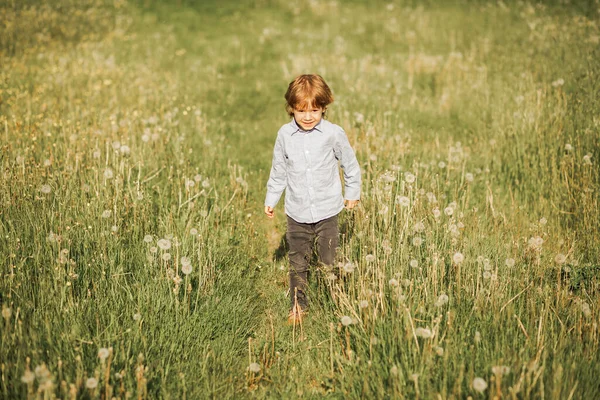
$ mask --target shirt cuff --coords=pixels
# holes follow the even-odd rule
[[[278,202],[281,196],[281,194],[274,193],[268,192],[266,196],[265,203],[264,205],[267,206],[274,208]]]
[[[345,200],[360,200],[360,189],[358,189],[346,187],[345,190],[345,197],[344,195]]]

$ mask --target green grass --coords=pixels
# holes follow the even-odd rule
[[[431,2],[251,2],[133,1],[129,2],[4,2],[0,7],[0,136],[0,208],[1,398],[304,398],[598,398],[598,350],[600,227],[598,159],[600,155],[599,7],[597,3]],[[331,84],[335,98],[327,118],[345,128],[363,170],[363,197],[359,210],[341,213],[340,264],[354,263],[354,272],[313,270],[310,283],[311,311],[303,326],[286,326],[288,306],[283,204],[278,205],[274,222],[261,213],[276,131],[287,120],[283,96],[288,83],[299,73],[318,72]],[[185,276],[182,256],[191,260],[192,272]],[[480,394],[473,385],[481,377],[488,386]],[[160,249],[158,240],[167,238],[172,247]],[[340,322],[344,315],[354,321],[347,327]],[[258,374],[248,369],[253,362],[261,366]]]

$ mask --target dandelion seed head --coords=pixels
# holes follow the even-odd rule
[[[397,279],[393,278],[392,277],[389,281],[389,285],[393,287],[398,287],[399,285],[399,283]]]
[[[157,253],[158,249],[157,247],[153,246],[149,248],[149,250],[151,254]]]
[[[510,268],[514,267],[515,263],[515,260],[512,258],[507,258],[505,261],[505,265]]]
[[[362,309],[364,309],[368,307],[369,305],[368,301],[366,300],[361,300],[359,303],[359,307]]]
[[[471,173],[466,173],[465,176],[465,180],[468,182],[473,182],[474,178],[474,175]]]
[[[435,353],[439,356],[443,356],[444,354],[444,349],[442,347],[438,346],[436,346],[434,350],[435,350]]]
[[[104,175],[103,173],[104,178],[108,179],[112,179],[114,176],[113,170],[109,168],[108,168],[104,170]]]
[[[440,161],[438,164],[438,166],[440,169],[444,169],[446,167],[446,163],[444,161]]]
[[[565,149],[567,152],[571,152],[573,150],[573,146],[569,143],[565,144]]]
[[[145,143],[146,143],[150,141],[150,136],[148,134],[144,134],[141,136],[141,140]]]
[[[491,272],[487,271],[484,271],[483,276],[484,280],[485,278],[486,280],[491,278]]]
[[[114,234],[115,233],[118,231],[118,226],[114,225],[112,227],[111,225],[111,230]]]
[[[586,318],[592,317],[591,316],[591,310],[590,306],[587,302],[583,301],[582,300],[581,307],[582,313],[583,313]]]
[[[343,326],[348,326],[352,324],[353,322],[351,317],[347,316],[342,316],[340,320]]]
[[[432,331],[428,328],[419,327],[415,329],[415,335],[422,338],[427,339],[432,337]]]
[[[556,255],[554,259],[555,262],[560,265],[565,263],[566,261],[566,257],[564,254],[560,253]]]
[[[412,242],[413,246],[418,247],[422,245],[423,241],[422,237],[416,236],[412,239]]]
[[[10,318],[12,314],[11,308],[4,306],[3,307],[1,313],[2,317],[6,320],[10,319]]]
[[[454,212],[454,208],[453,208],[449,206],[444,209],[444,214],[446,214],[448,216],[452,216],[452,215]]]
[[[405,172],[404,175],[404,179],[407,183],[411,183],[415,182],[416,178],[415,175],[410,172]]]
[[[583,156],[583,161],[585,165],[592,165],[591,159],[592,155],[592,154],[589,153]]]
[[[548,220],[544,217],[542,217],[541,219],[540,217],[539,224],[543,226],[544,225],[546,225],[547,221]]]
[[[411,259],[409,263],[409,265],[413,268],[417,268],[419,264],[417,260],[415,259]]]
[[[191,265],[191,260],[187,257],[184,256],[180,258],[180,262],[182,266]]]
[[[26,370],[21,378],[21,381],[26,384],[31,384],[33,383],[35,379],[35,375],[32,371],[28,370]]]
[[[41,193],[47,194],[51,193],[51,186],[47,184],[42,184],[44,185],[41,185],[40,189],[39,189]]]
[[[472,385],[474,390],[478,392],[483,394],[484,393],[488,386],[485,380],[479,377],[477,377],[473,379]]]
[[[157,244],[160,249],[165,250],[169,250],[171,247],[171,241],[168,239],[164,238],[159,240],[158,240]]]
[[[103,217],[101,218],[107,219],[111,217],[112,215],[112,211],[110,210],[104,210],[101,215]]]
[[[203,179],[202,186],[204,188],[209,188],[210,186],[210,182],[208,178],[204,180]]]
[[[140,313],[135,313],[133,316],[134,321],[138,322],[139,321],[141,320],[142,316]]]
[[[181,272],[186,275],[188,275],[192,273],[193,268],[191,264],[182,264],[181,268]]]
[[[169,253],[166,253],[162,254],[162,258],[164,261],[168,261],[171,260],[171,254]]]
[[[261,368],[259,364],[255,362],[254,362],[250,364],[248,368],[250,372],[255,373],[259,373],[261,370]]]
[[[190,228],[190,233],[193,237],[194,236],[198,235],[198,230],[196,228],[192,228],[191,230]]]
[[[397,196],[395,200],[396,204],[398,204],[403,207],[408,207],[410,204],[410,199],[406,196]]]
[[[145,235],[143,239],[144,241],[144,242],[148,243],[152,243],[153,242],[153,238],[152,235],[148,234],[146,235]]]
[[[343,265],[343,271],[348,274],[353,273],[355,269],[355,265],[353,263],[349,262]]]
[[[397,376],[398,374],[398,367],[395,365],[393,365],[390,370],[390,374],[393,376]]]
[[[122,145],[120,148],[120,151],[122,155],[129,155],[131,150],[130,151],[130,147],[126,145]]]
[[[415,232],[419,232],[419,233],[424,231],[425,230],[425,226],[423,222],[419,221],[414,225],[413,229]]]
[[[86,388],[91,390],[96,388],[98,386],[98,382],[96,378],[92,377],[86,380],[86,385],[85,383]]]
[[[370,263],[375,261],[375,256],[372,254],[368,254],[365,256],[365,260]]]
[[[436,219],[440,217],[441,215],[440,209],[436,208],[432,210],[433,215]]]
[[[498,365],[500,366],[494,366],[491,368],[494,375],[499,376],[506,375],[510,373],[510,367],[502,365]]]
[[[97,159],[101,157],[101,154],[100,150],[96,149],[92,154],[93,158],[96,159]]]
[[[98,356],[102,362],[103,361],[107,359],[109,355],[110,354],[109,349],[105,348],[100,348],[98,352]]]
[[[464,256],[462,253],[458,252],[456,252],[453,256],[453,262],[456,264],[461,264],[464,260]]]
[[[441,294],[436,301],[435,304],[436,307],[441,307],[449,302],[449,297],[445,294]]]
[[[481,341],[481,335],[479,331],[476,331],[474,335],[474,340],[476,343],[480,343]]]

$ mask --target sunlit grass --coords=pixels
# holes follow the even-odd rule
[[[0,41],[0,135],[2,139],[0,189],[1,309],[1,393],[4,398],[179,398],[232,397],[465,398],[598,398],[598,309],[600,108],[597,101],[600,29],[598,7],[497,3],[427,6],[396,2],[266,2],[262,5],[214,4],[91,1],[49,5],[9,2],[0,7],[5,33]],[[342,213],[339,261],[333,268],[314,267],[310,284],[311,312],[301,326],[286,326],[288,307],[283,204],[278,205],[274,223],[261,214],[275,133],[286,120],[282,93],[295,74],[318,72],[330,83],[336,97],[327,118],[345,128],[363,170],[363,199],[357,211]]]

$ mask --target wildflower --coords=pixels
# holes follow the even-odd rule
[[[190,228],[190,234],[194,236],[196,236],[198,234],[198,230],[196,228],[192,228],[191,230]]]
[[[121,143],[118,141],[114,141],[112,144],[113,149],[115,150],[119,150],[121,146]]]
[[[153,254],[156,253],[158,250],[158,248],[154,246],[153,246],[151,247],[150,247],[149,251],[151,251],[149,252]]]
[[[416,178],[415,175],[409,172],[405,172],[404,177],[404,178],[407,183],[411,183],[415,182]]]
[[[440,161],[438,164],[438,166],[441,170],[442,169],[446,167],[446,163],[444,161]]]
[[[554,87],[558,87],[564,85],[564,79],[560,78],[552,82],[552,86]]]
[[[539,224],[543,226],[544,225],[547,223],[547,219],[544,217],[542,217],[541,219],[540,217]]]
[[[413,268],[417,268],[419,263],[418,262],[416,259],[411,259],[409,263],[409,265]]]
[[[481,335],[479,331],[476,331],[474,336],[474,340],[476,343],[480,343],[481,341]]]
[[[477,377],[473,379],[472,385],[474,390],[483,394],[485,390],[486,390],[488,386],[485,380],[479,377]]]
[[[452,216],[452,215],[454,212],[454,208],[453,208],[449,206],[444,209],[444,213],[448,216]]]
[[[364,123],[365,119],[363,114],[356,112],[354,114],[355,121],[359,124],[360,124]]]
[[[430,203],[436,203],[437,201],[437,199],[434,193],[430,192],[427,192],[426,195],[427,198]]]
[[[26,370],[21,378],[22,383],[31,384],[33,383],[35,379],[35,375],[32,371],[28,370]]]
[[[387,205],[383,204],[381,204],[380,207],[380,209],[378,213],[381,215],[387,214],[389,211],[389,207]]]
[[[464,260],[464,256],[462,253],[458,252],[453,255],[453,259],[454,263],[459,264],[461,264]]]
[[[333,281],[337,280],[337,276],[334,273],[330,273],[326,276],[326,280],[330,282],[335,282]]]
[[[359,307],[362,309],[364,309],[368,307],[369,305],[368,301],[366,300],[361,300],[359,303]]]
[[[416,232],[423,232],[425,230],[425,226],[423,222],[419,221],[414,225],[413,230]]]
[[[254,362],[250,364],[248,368],[250,372],[255,373],[259,373],[261,369],[260,365],[258,363]]]
[[[375,261],[375,256],[373,254],[369,254],[365,256],[365,260],[370,263],[371,262]]]
[[[355,269],[355,265],[349,262],[349,263],[344,264],[343,268],[344,272],[349,274],[353,272]]]
[[[444,349],[442,347],[438,346],[437,345],[434,349],[436,354],[439,356],[443,356],[444,352]]]
[[[466,173],[465,176],[465,180],[468,182],[473,182],[474,178],[473,174],[471,173]]]
[[[86,380],[86,388],[90,389],[91,390],[96,388],[98,384],[98,382],[96,378],[91,377]]]
[[[490,279],[491,277],[491,272],[487,271],[484,271],[483,276],[484,279]]]
[[[100,348],[98,352],[98,357],[99,357],[101,361],[104,361],[107,357],[108,359],[109,353],[110,355],[109,349],[105,348]]]
[[[10,319],[12,312],[10,308],[5,306],[5,307],[2,308],[2,312],[1,313],[3,318],[6,320]]]
[[[46,184],[45,184],[40,187],[40,191],[45,194],[49,194],[51,191],[51,186]]]
[[[342,316],[341,318],[341,322],[343,326],[348,326],[352,324],[353,322],[351,317],[347,316]]]
[[[543,243],[545,241],[539,236],[535,236],[537,237],[531,237],[528,242],[529,248],[536,251],[540,251]]]
[[[432,210],[433,215],[436,219],[440,217],[441,215],[440,209],[436,208]]]
[[[448,303],[449,299],[449,297],[445,294],[441,294],[438,298],[435,304],[436,307],[440,307]]]
[[[183,264],[182,262],[182,265],[181,270],[183,274],[188,275],[192,272],[193,268],[191,264]]]
[[[148,235],[145,235],[143,240],[147,243],[151,243],[153,240],[153,239],[152,235],[146,234]]]
[[[566,262],[566,256],[564,254],[560,253],[556,255],[554,261],[558,264],[560,265]]]
[[[389,285],[393,287],[398,287],[399,283],[395,278],[391,278],[389,281]]]
[[[134,321],[138,322],[139,321],[141,320],[142,316],[140,313],[135,313],[133,316]]]
[[[421,337],[425,339],[431,338],[432,337],[432,333],[430,329],[429,328],[425,328],[419,327],[415,329],[415,332],[416,336]]]
[[[100,158],[101,154],[100,150],[96,149],[95,151],[94,149],[93,155],[92,153],[94,159],[96,159]]]
[[[492,367],[492,371],[496,376],[507,375],[509,372],[510,374],[510,368],[507,366],[494,366]]]
[[[111,231],[114,233],[116,233],[118,230],[118,226],[114,225],[111,227]]]
[[[585,165],[592,165],[591,159],[592,155],[592,154],[587,153],[583,158],[583,161]]]
[[[163,250],[167,250],[171,248],[171,241],[168,239],[163,239],[165,238],[161,239],[157,242],[158,247],[162,249]]]
[[[423,239],[421,237],[417,236],[413,238],[412,242],[413,246],[418,247],[422,245],[423,241]]]
[[[101,213],[102,218],[106,219],[111,217],[112,213],[112,211],[110,210],[104,210],[102,214]]]
[[[165,253],[162,255],[162,259],[165,261],[169,261],[171,258],[171,254],[169,253]]]
[[[565,143],[565,151],[569,152],[573,150],[573,146],[571,144],[567,143],[566,145]]]
[[[512,258],[507,258],[505,261],[505,265],[510,268],[514,266],[515,264],[515,260]]]
[[[125,145],[122,145],[120,148],[120,150],[121,154],[125,155],[129,155],[130,154],[130,150],[129,146]]]
[[[181,257],[180,260],[182,266],[187,266],[191,265],[191,260],[187,257],[183,256],[185,257]]]
[[[410,200],[408,197],[404,196],[398,196],[395,201],[396,203],[403,207],[408,207],[410,204]]]
[[[482,263],[484,259],[484,257],[480,255],[479,255],[476,260],[478,263]]]
[[[150,138],[151,137],[147,134],[143,134],[141,137],[141,140],[146,143],[149,142]]]
[[[397,376],[398,374],[398,367],[395,365],[394,364],[390,370],[390,374],[393,376]]]
[[[202,187],[205,188],[209,188],[210,186],[210,182],[207,177],[202,183]]]
[[[112,169],[108,168],[106,170],[105,168],[104,175],[103,173],[105,179],[109,179],[113,178],[114,174]]]

